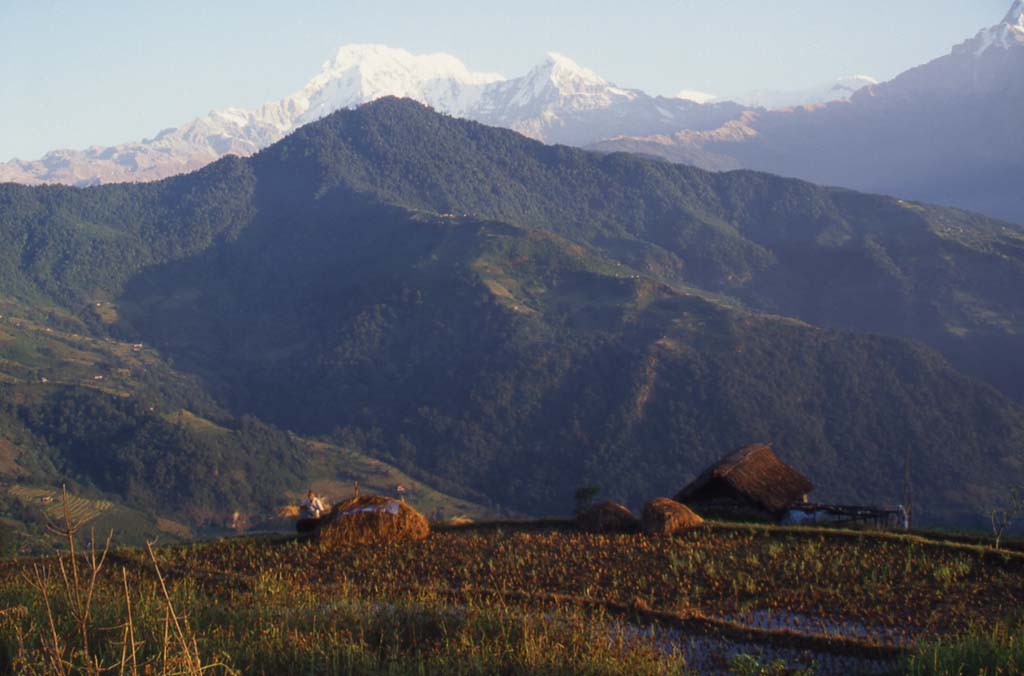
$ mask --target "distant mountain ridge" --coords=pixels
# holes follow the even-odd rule
[[[803,91],[759,91],[740,97],[740,102],[719,101],[706,93],[682,91],[677,97],[658,97],[610,83],[564,56],[553,53],[523,77],[507,79],[497,74],[472,72],[456,58],[444,54],[418,55],[378,45],[343,46],[301,90],[251,111],[228,107],[143,141],[106,148],[53,151],[37,161],[12,161],[0,165],[0,182],[82,184],[150,180],[193,170],[227,154],[247,156],[326,114],[386,96],[410,97],[443,113],[515,130],[545,143],[563,143],[604,151],[636,152],[717,171],[748,168],[834,185],[969,209],[1024,223],[1024,195],[1015,179],[1024,168],[1024,130],[1017,119],[1024,102],[1020,73],[1024,68],[1024,5],[1016,0],[1003,20],[951,49],[948,55],[907,71],[888,82],[876,83],[864,76],[855,76]]]
[[[774,107],[843,99],[875,80],[860,75],[802,91],[755,91],[736,102],[706,94],[684,92],[675,97],[650,96],[639,90],[618,87],[567,57],[553,52],[523,77],[508,79],[499,74],[472,72],[458,58],[442,53],[418,55],[379,44],[344,45],[300,91],[250,110],[236,107],[215,110],[180,127],[163,130],[151,138],[110,147],[93,147],[83,150],[55,149],[36,161],[14,160],[0,164],[0,180],[27,184],[60,183],[79,186],[111,182],[153,180],[194,170],[227,154],[248,156],[280,139],[297,128],[337,110],[349,108],[387,96],[410,98],[445,113],[511,129],[545,142],[581,146],[624,134],[634,135],[671,133],[680,129],[711,130],[732,119],[749,107]]]
[[[701,104],[727,101],[735,102],[750,108],[759,108],[774,109],[827,103],[833,101],[845,100],[864,87],[879,83],[875,78],[865,75],[855,75],[805,88],[789,90],[781,89],[763,89],[745,92],[736,95],[722,96],[697,90],[683,89],[675,97],[694,101]]]
[[[804,89],[792,90],[763,89],[749,92],[731,99],[747,107],[773,109],[828,103],[846,100],[865,87],[880,83],[875,78],[864,75],[853,75]]]
[[[511,129],[545,142],[582,145],[620,134],[668,133],[680,128],[712,129],[734,117],[742,108],[736,104],[724,103],[705,106],[677,98],[653,97],[638,90],[617,87],[567,57],[553,53],[523,77],[507,79],[498,74],[471,72],[460,60],[445,54],[418,55],[381,45],[344,45],[300,91],[255,109],[229,108],[215,111],[179,127],[164,130],[152,138],[111,147],[53,151],[36,161],[14,160],[0,165],[0,182],[89,184],[157,179],[194,170],[228,154],[248,156],[278,140],[303,125],[340,109],[350,108],[386,96],[411,98],[445,113]]]
[[[682,130],[670,135],[631,135],[591,145],[596,150],[637,152],[715,170],[749,168],[834,185],[969,209],[1024,224],[1024,193],[1018,179],[1024,170],[1024,126],[1019,122],[1024,104],[1024,4],[1017,0],[1002,21],[951,49],[947,55],[907,71],[890,81],[861,88],[849,100],[789,110],[745,112],[714,131]]]

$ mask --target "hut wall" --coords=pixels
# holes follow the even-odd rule
[[[713,479],[697,491],[693,495],[682,501],[702,516],[717,519],[741,521],[775,522],[779,520],[779,516],[767,510],[738,492],[726,482],[720,479]]]
[[[777,522],[779,516],[740,496],[733,496],[724,496],[714,499],[697,498],[686,500],[685,504],[703,517],[722,520],[768,522]]]

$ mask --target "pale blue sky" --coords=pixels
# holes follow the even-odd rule
[[[214,109],[233,105],[251,107],[298,90],[343,43],[378,42],[418,53],[441,51],[460,57],[471,69],[522,75],[549,51],[560,51],[619,85],[669,95],[686,88],[727,95],[759,88],[794,89],[852,74],[869,74],[882,80],[947,52],[952,45],[999,21],[1012,3],[1008,0],[647,0],[632,1],[558,0],[388,2],[383,0],[178,0],[171,2],[112,0],[0,0],[0,161],[13,157],[32,160],[53,148],[111,144],[143,138]]]

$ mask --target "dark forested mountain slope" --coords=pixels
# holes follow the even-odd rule
[[[478,490],[517,510],[545,512],[562,508],[575,485],[597,482],[613,494],[633,501],[668,491],[721,453],[750,439],[772,439],[835,500],[898,501],[906,456],[909,450],[924,512],[940,518],[965,518],[978,498],[955,498],[958,481],[992,500],[1005,473],[1017,473],[1024,420],[1018,408],[990,389],[957,374],[936,355],[894,339],[854,336],[736,310],[644,277],[554,235],[492,222],[406,213],[389,207],[345,207],[359,199],[349,196],[305,216],[302,237],[254,227],[218,256],[186,261],[134,279],[120,306],[134,328],[211,379],[223,378],[236,408],[308,433],[332,434],[353,444],[387,449],[402,466],[414,466]],[[951,472],[965,457],[984,458]]]
[[[534,513],[558,510],[580,483],[599,483],[612,495],[634,500],[674,490],[716,456],[750,440],[768,439],[815,480],[824,499],[898,501],[908,456],[922,513],[940,521],[976,519],[1022,468],[1023,415],[1019,407],[987,386],[959,374],[934,352],[899,340],[827,330],[775,315],[789,313],[825,324],[903,336],[961,340],[983,364],[981,337],[1014,341],[1021,300],[1007,290],[1021,271],[1020,230],[977,216],[749,173],[715,175],[665,163],[544,146],[508,132],[447,118],[408,101],[386,100],[316,122],[249,160],[226,159],[194,174],[148,185],[73,189],[0,186],[1,292],[30,303],[75,309],[100,298],[114,302],[119,316],[109,329],[119,337],[153,344],[180,368],[193,372],[226,407],[299,432],[326,435],[491,496],[503,505]]]
[[[941,350],[965,370],[985,378],[1013,396],[1024,398],[1024,293],[1024,228],[975,215],[749,172],[717,174],[623,155],[600,156],[564,147],[545,146],[509,132],[437,115],[415,103],[390,99],[307,126],[255,158],[261,174],[271,176],[280,202],[326,195],[336,186],[372,194],[386,202],[439,212],[467,213],[549,230],[590,245],[614,259],[668,281],[680,281],[742,300],[753,307],[827,326],[919,339]]]

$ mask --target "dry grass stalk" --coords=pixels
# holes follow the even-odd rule
[[[173,625],[176,639],[180,645],[185,662],[186,672],[189,676],[198,676],[204,671],[194,638],[191,647],[185,635],[186,629],[188,629],[187,621],[180,621],[175,610],[150,542],[146,542],[146,548],[152,563],[154,571],[158,581],[160,590],[166,605],[165,610]],[[166,661],[167,631],[165,627],[165,648],[164,653]]]
[[[45,637],[41,637],[41,643],[44,661],[49,667],[47,671],[54,674],[67,674],[71,665],[65,661],[66,648],[62,643],[56,625],[55,615],[50,598],[50,568],[37,565],[33,565],[31,576],[26,574],[26,584],[40,594],[46,611],[49,633],[49,644]],[[25,656],[22,651],[21,656]]]
[[[85,521],[72,522],[69,511],[66,487],[62,486],[63,512],[63,525],[59,526],[51,522],[47,524],[48,531],[65,539],[68,544],[68,556],[58,555],[57,564],[60,575],[61,587],[68,612],[74,622],[81,645],[81,659],[84,664],[76,666],[72,660],[75,652],[62,641],[58,631],[55,611],[50,594],[51,574],[49,567],[35,565],[27,583],[40,594],[46,610],[49,633],[49,643],[42,641],[44,658],[53,674],[68,674],[76,670],[91,675],[104,671],[98,659],[91,653],[89,639],[92,616],[92,607],[98,579],[107,557],[113,533],[109,533],[102,551],[97,555],[94,531],[91,536],[86,561],[87,568],[83,569],[76,547],[76,535]]]
[[[129,589],[126,569],[122,565],[122,577],[126,606],[126,613],[127,617],[124,629],[124,638],[119,674],[123,676],[127,663],[127,659],[128,655],[127,650],[129,644],[131,647],[131,675],[137,676],[138,672],[137,654],[136,650],[138,645],[135,638],[134,623],[132,615],[131,597]]]
[[[165,606],[164,613],[164,626],[161,655],[162,653],[162,674],[167,674],[168,672],[169,648],[171,644],[170,631],[170,620],[169,611]]]
[[[67,491],[63,489],[63,525],[48,524],[47,530],[67,540],[68,553],[58,553],[55,565],[36,564],[22,575],[27,586],[39,593],[46,615],[45,627],[31,626],[27,635],[19,626],[17,631],[18,649],[14,664],[16,673],[96,676],[116,671],[120,674],[156,673],[151,668],[157,665],[151,662],[140,665],[137,649],[142,643],[136,635],[133,607],[126,568],[122,567],[122,582],[126,612],[126,623],[112,627],[123,631],[120,659],[106,665],[100,658],[101,649],[94,650],[90,640],[91,634],[108,629],[95,626],[93,605],[112,539],[111,531],[101,549],[97,549],[94,532],[84,555],[78,551],[76,539],[83,522],[72,522],[68,508]],[[203,666],[197,641],[186,619],[180,618],[174,607],[151,545],[146,544],[164,603],[165,627],[162,654],[161,676],[199,676],[212,668],[228,669],[221,663]],[[61,630],[60,615],[65,611],[76,630],[68,634]],[[38,632],[38,648],[26,647],[26,639],[33,640],[34,632]],[[0,613],[0,619],[8,614],[17,615],[19,608]]]

